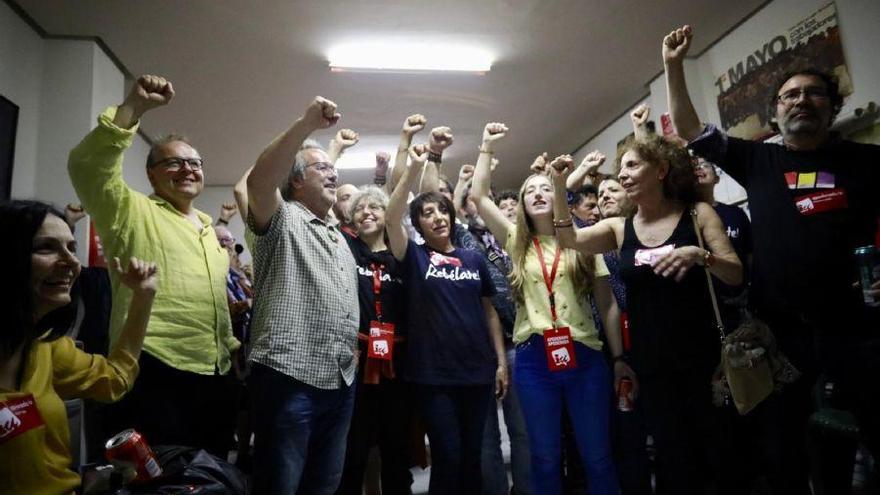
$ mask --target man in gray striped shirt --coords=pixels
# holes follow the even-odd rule
[[[251,360],[252,415],[255,426],[254,493],[280,493],[332,494],[336,490],[343,468],[346,440],[354,402],[355,352],[359,318],[356,265],[343,235],[329,220],[328,213],[336,198],[337,174],[325,151],[316,142],[306,139],[313,131],[335,125],[339,117],[333,102],[317,96],[298,120],[263,151],[248,178],[249,213],[248,226],[257,235],[254,253],[255,281]]]

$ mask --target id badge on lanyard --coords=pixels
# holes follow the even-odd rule
[[[561,255],[561,249],[557,246],[550,274],[548,274],[540,243],[537,239],[533,238],[535,249],[542,268],[542,272],[548,293],[553,327],[542,332],[549,371],[558,371],[571,370],[577,367],[574,343],[569,327],[560,327],[556,326],[557,316],[553,283],[555,279]]]
[[[382,323],[381,292],[381,281],[383,265],[375,264],[371,264],[371,270],[373,274],[373,289],[375,302],[376,320],[370,322],[369,333],[367,347],[367,354],[368,358],[390,361],[393,357],[394,339],[395,328],[393,323]]]

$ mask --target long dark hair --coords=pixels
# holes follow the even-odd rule
[[[9,284],[14,289],[2,301],[1,312],[8,320],[0,334],[0,360],[8,360],[16,350],[24,344],[26,348],[42,336],[42,340],[53,340],[65,334],[75,322],[77,307],[76,297],[72,297],[72,302],[47,314],[39,322],[33,323],[34,306],[33,291],[31,287],[33,239],[48,215],[55,215],[64,221],[65,217],[61,211],[47,203],[30,200],[8,200],[0,202],[0,230],[6,237],[6,241],[0,243],[0,258],[6,262]]]

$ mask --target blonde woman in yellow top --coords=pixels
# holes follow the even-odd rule
[[[561,419],[563,406],[567,407],[592,494],[618,494],[618,482],[609,446],[609,420],[612,377],[602,352],[602,344],[592,314],[590,300],[595,299],[608,334],[606,338],[614,357],[622,355],[618,311],[607,278],[608,272],[601,257],[585,256],[569,249],[560,249],[555,240],[553,211],[554,189],[548,176],[540,172],[528,177],[520,188],[516,224],[509,221],[489,197],[491,166],[495,143],[506,135],[507,127],[499,123],[490,123],[485,126],[471,192],[480,214],[495,237],[504,240],[513,265],[510,280],[517,308],[513,339],[516,345],[513,378],[526,422],[531,453],[531,476],[534,492],[549,495],[561,494]],[[615,359],[614,379],[634,375],[624,361]]]
[[[138,360],[157,285],[156,265],[132,258],[127,270],[122,270],[119,260],[115,260],[118,278],[134,292],[128,315],[117,342],[107,358],[78,350],[71,338],[63,336],[74,320],[77,305],[71,296],[71,288],[80,271],[80,264],[75,254],[76,245],[71,229],[60,212],[45,203],[14,200],[0,203],[0,228],[8,236],[0,246],[0,258],[7,261],[13,293],[3,299],[3,316],[6,320],[0,335],[0,493],[7,495],[71,494],[80,484],[79,476],[71,468],[68,425],[63,399],[88,398],[106,402],[118,400],[132,387],[138,370]]]

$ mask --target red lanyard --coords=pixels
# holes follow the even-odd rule
[[[544,260],[543,252],[540,243],[537,238],[533,238],[533,242],[541,267],[546,287],[548,291],[551,314],[554,328],[556,327],[557,315],[556,310],[555,297],[553,289],[553,283],[556,277],[558,267],[561,256],[561,250],[557,244],[557,246],[550,274],[548,274],[546,264]]]
[[[384,269],[384,265],[375,263],[371,263],[370,266],[373,276],[373,287],[375,307],[376,317],[377,321],[382,322],[381,296],[381,284],[382,270]]]

